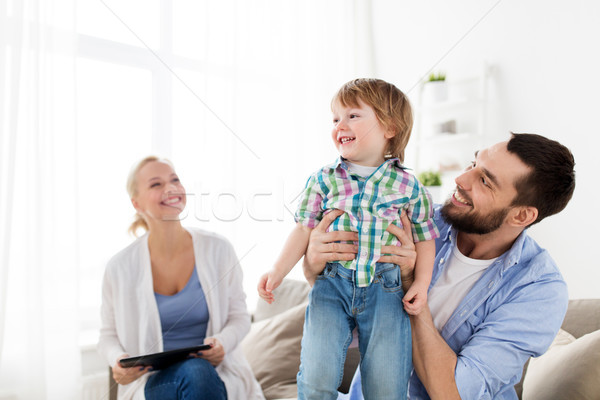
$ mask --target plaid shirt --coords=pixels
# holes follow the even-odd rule
[[[396,245],[399,241],[385,230],[391,222],[401,228],[400,212],[404,209],[412,223],[412,231],[415,242],[436,239],[439,233],[433,219],[433,206],[429,194],[413,175],[407,172],[397,158],[386,160],[370,177],[364,178],[350,173],[344,160],[340,157],[337,162],[324,167],[309,177],[295,216],[296,222],[313,229],[326,213],[334,209],[346,211],[332,223],[328,230],[359,231],[358,254],[354,261],[339,261],[345,268],[356,270],[356,283],[362,287],[368,286],[373,278],[375,264],[381,255],[381,245]]]

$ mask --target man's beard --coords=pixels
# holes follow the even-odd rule
[[[453,213],[451,208],[455,207],[449,198],[441,209],[441,216],[456,229],[459,231],[470,234],[477,234],[481,235],[493,232],[501,226],[509,210],[508,208],[493,211],[486,215],[483,215],[478,212],[472,212],[464,214]]]

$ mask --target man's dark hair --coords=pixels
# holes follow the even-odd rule
[[[507,145],[508,151],[518,156],[532,170],[529,174],[519,179],[515,184],[517,194],[511,205],[516,206],[532,206],[538,209],[538,217],[532,224],[539,222],[546,217],[557,213],[564,209],[573,195],[575,184],[574,158],[570,150],[558,142],[536,134],[522,133],[513,133]]]

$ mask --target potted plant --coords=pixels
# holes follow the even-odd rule
[[[446,81],[446,74],[442,72],[434,73],[436,72],[431,72],[428,77],[424,85],[423,92],[424,99],[424,103],[430,103],[441,102],[446,101],[448,97],[448,93]]]
[[[441,198],[442,194],[442,182],[441,173],[437,171],[425,171],[418,174],[418,179],[422,185],[426,188],[431,195],[432,199],[434,203],[441,203],[443,199]]]

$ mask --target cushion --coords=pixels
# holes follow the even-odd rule
[[[545,399],[562,400],[580,400],[597,399],[600,392],[600,330],[592,332],[577,339],[567,332],[561,329],[547,352],[539,357],[531,359],[523,383],[523,400]]]
[[[569,301],[568,310],[561,328],[577,338],[600,329],[600,299],[573,299]]]
[[[252,324],[249,334],[242,341],[243,352],[251,366],[256,378],[260,384],[267,399],[288,398],[295,398],[297,393],[296,376],[299,369],[300,361],[301,342],[305,312],[307,301],[273,317]]]
[[[300,304],[307,302],[308,294],[310,290],[310,287],[306,281],[302,281],[290,279],[284,279],[280,286],[273,291],[275,298],[275,300],[271,305],[259,298],[256,309],[253,314],[253,321],[256,322],[269,318]]]

